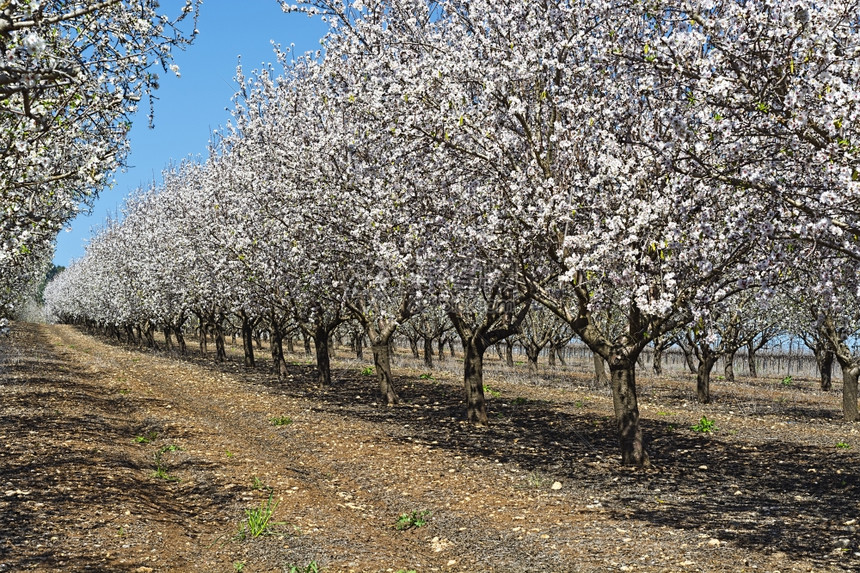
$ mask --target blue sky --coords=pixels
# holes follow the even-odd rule
[[[102,193],[91,215],[78,217],[70,225],[72,231],[60,231],[53,263],[65,266],[72,260],[83,256],[85,243],[93,227],[100,225],[109,214],[115,215],[130,192],[159,178],[161,171],[171,163],[192,155],[205,156],[211,132],[228,121],[231,99],[237,88],[234,80],[238,56],[242,55],[242,67],[247,71],[275,60],[271,41],[287,46],[294,44],[298,53],[320,48],[319,40],[328,28],[317,18],[312,19],[300,14],[284,14],[276,0],[205,0],[197,27],[201,33],[193,45],[174,54],[175,60],[180,67],[181,79],[160,71],[161,87],[156,93],[154,130],[148,128],[146,114],[148,107],[143,101],[131,132],[131,151],[126,172],[117,174],[115,187]],[[185,2],[162,2],[166,11]]]

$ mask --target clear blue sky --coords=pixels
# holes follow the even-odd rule
[[[160,176],[161,171],[171,163],[192,155],[205,156],[211,132],[228,121],[231,99],[237,88],[234,78],[239,55],[244,70],[249,71],[275,59],[271,41],[287,46],[294,44],[297,52],[313,51],[320,47],[319,40],[326,31],[326,25],[317,18],[312,19],[300,14],[284,14],[276,0],[206,0],[202,6],[198,27],[200,33],[194,44],[174,54],[175,60],[180,67],[181,79],[160,70],[161,86],[156,95],[154,129],[148,129],[146,113],[148,106],[143,103],[131,131],[131,151],[126,172],[117,174],[115,187],[102,193],[91,215],[78,217],[71,224],[71,231],[60,231],[53,263],[65,266],[73,259],[81,258],[92,228],[100,225],[108,215],[117,213],[130,192]],[[165,11],[183,3],[162,2]]]

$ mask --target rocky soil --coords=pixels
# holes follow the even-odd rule
[[[0,349],[0,571],[256,572],[269,571],[467,571],[474,572],[665,571],[860,571],[860,488],[857,426],[840,421],[840,388],[822,393],[813,380],[714,382],[712,406],[696,405],[691,377],[640,378],[641,408],[654,468],[639,472],[618,465],[608,391],[592,386],[589,375],[559,370],[538,378],[518,372],[488,378],[492,426],[485,430],[464,424],[460,382],[451,372],[398,368],[396,374],[404,404],[390,409],[377,402],[374,382],[354,360],[336,361],[333,387],[317,388],[306,358],[294,355],[289,379],[279,382],[269,375],[265,363],[255,369],[122,347],[67,327],[17,323]],[[254,537],[247,521],[265,513],[273,509],[267,533]],[[704,415],[715,422],[716,430],[706,434],[691,429]]]

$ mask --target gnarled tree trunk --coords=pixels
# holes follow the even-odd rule
[[[432,337],[423,337],[423,355],[424,363],[425,367],[429,368],[433,368],[433,356]]]
[[[329,333],[325,326],[322,322],[318,322],[315,326],[314,333],[314,341],[317,369],[317,382],[322,386],[327,386],[331,384],[330,350],[329,347]]]
[[[391,372],[390,359],[390,345],[386,342],[380,344],[378,339],[372,346],[373,359],[379,385],[380,395],[384,398],[389,406],[400,403],[400,399],[395,389]]]
[[[644,446],[637,398],[635,378],[635,359],[623,356],[627,353],[622,349],[614,349],[609,360],[610,377],[613,394],[613,402],[623,465],[633,465],[641,467],[649,464],[649,458]]]
[[[482,426],[488,426],[488,418],[483,387],[483,359],[486,346],[474,337],[464,343],[464,382],[467,401],[467,421]]]

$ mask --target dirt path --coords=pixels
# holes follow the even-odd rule
[[[217,368],[112,346],[67,327],[17,324],[11,339],[0,342],[0,441],[0,571],[283,571],[316,563],[325,571],[842,571],[860,565],[856,520],[860,517],[857,454],[833,448],[847,431],[822,404],[830,397],[809,393],[811,410],[788,418],[785,411],[742,416],[751,398],[727,395],[718,417],[724,423],[719,437],[694,435],[687,428],[689,419],[672,387],[651,386],[643,408],[659,468],[650,472],[630,472],[614,463],[608,400],[585,387],[515,388],[494,381],[501,394],[493,399],[494,423],[490,430],[477,430],[460,422],[459,386],[455,380],[401,378],[406,405],[387,409],[374,403],[373,383],[355,372],[337,370],[335,387],[326,391],[312,387],[306,366],[293,365],[292,379],[278,385],[261,370],[248,372],[236,366]],[[273,535],[238,536],[248,509],[264,507],[270,495],[275,503]],[[426,513],[426,526],[396,529],[399,516]]]

